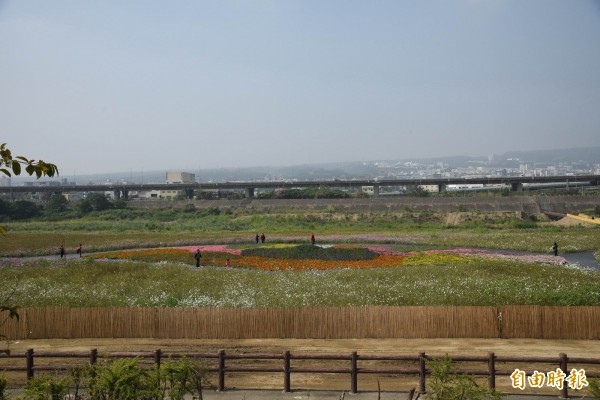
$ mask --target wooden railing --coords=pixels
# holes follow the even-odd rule
[[[217,375],[217,390],[222,391],[226,390],[226,373],[282,373],[283,392],[291,392],[291,375],[304,373],[345,374],[349,376],[350,393],[358,393],[359,374],[398,375],[412,375],[419,378],[419,391],[425,394],[427,377],[432,372],[427,366],[427,361],[435,358],[422,352],[417,355],[379,355],[359,354],[355,351],[348,354],[298,354],[288,351],[278,354],[268,354],[254,353],[250,354],[228,353],[224,350],[210,353],[190,352],[183,353],[175,352],[164,352],[159,349],[150,352],[110,352],[101,354],[104,359],[127,358],[138,358],[148,360],[153,367],[160,367],[162,360],[166,357],[173,359],[183,358],[211,360],[213,364],[206,370]],[[523,357],[497,356],[493,352],[483,356],[455,356],[449,358],[455,363],[473,363],[482,365],[480,369],[457,368],[456,373],[464,373],[487,378],[487,386],[491,389],[495,389],[497,376],[510,376],[515,369],[497,369],[497,363],[508,363],[512,366],[517,366],[531,370],[533,365],[545,365],[552,369],[560,368],[565,374],[569,374],[569,368],[600,365],[600,358],[568,357],[564,352],[555,357]],[[0,371],[24,371],[28,380],[32,378],[37,371],[64,371],[84,364],[95,365],[98,361],[98,349],[91,349],[88,353],[80,352],[36,352],[29,348],[24,354],[0,354]],[[61,359],[75,359],[83,362],[68,365],[62,364],[47,364],[37,365],[38,360],[51,359],[55,362]],[[249,361],[270,360],[275,361],[269,365],[243,365],[227,362],[235,360],[244,360]],[[359,367],[359,362],[393,362],[399,365],[391,368],[375,366]],[[293,366],[292,361],[315,361],[319,363],[318,367]],[[562,398],[568,398],[568,386],[566,381],[560,392]],[[596,372],[586,372],[586,378],[600,378],[600,374],[596,367]],[[347,364],[344,366],[321,366],[332,362]],[[18,360],[22,360],[24,365],[18,366]]]

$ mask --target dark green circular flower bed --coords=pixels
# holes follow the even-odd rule
[[[369,260],[376,258],[378,254],[366,248],[347,248],[329,247],[323,248],[319,246],[305,245],[300,245],[289,247],[260,247],[241,250],[243,256],[253,256],[284,259],[312,259],[342,261]]]

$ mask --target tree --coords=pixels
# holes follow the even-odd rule
[[[5,220],[3,219],[8,219],[11,212],[12,211],[11,204],[6,201],[2,199],[0,199],[0,221]]]
[[[20,175],[22,171],[22,166],[25,166],[25,172],[30,175],[35,175],[38,179],[43,176],[47,176],[51,177],[59,173],[58,169],[56,165],[39,160],[29,159],[23,156],[17,156],[13,157],[10,149],[6,147],[6,143],[3,143],[0,147],[0,172],[7,176]],[[19,319],[19,315],[16,306],[10,304],[10,297],[0,302],[0,313],[8,312],[8,318]],[[0,227],[0,233],[5,234],[6,232],[4,228]]]
[[[41,214],[41,207],[32,202],[23,200],[19,200],[14,203],[12,209],[11,215],[13,219],[18,220],[31,218],[37,216]]]
[[[429,197],[431,193],[423,188],[422,186],[418,185],[417,184],[409,193],[409,195],[415,197]]]
[[[69,203],[65,196],[61,194],[52,194],[49,199],[45,207],[45,211],[52,213],[60,213],[66,211]]]
[[[80,211],[85,213],[93,211],[102,211],[107,210],[113,208],[113,204],[109,201],[105,195],[101,193],[90,193],[87,197],[83,199],[78,203],[78,207]]]

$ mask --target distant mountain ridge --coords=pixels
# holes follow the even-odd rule
[[[513,151],[502,154],[502,158],[506,159],[511,158],[515,158],[532,162],[579,162],[592,163],[596,164],[600,163],[600,146],[594,146],[592,147],[573,148],[565,149],[539,150],[535,151]]]
[[[600,146],[546,150],[524,151],[512,151],[491,157],[485,156],[454,156],[430,158],[413,158],[407,159],[362,161],[352,162],[335,162],[288,166],[267,166],[224,168],[211,168],[196,170],[173,168],[169,171],[182,171],[194,173],[197,179],[203,182],[212,181],[231,181],[292,179],[303,180],[332,179],[370,179],[379,175],[381,166],[408,163],[412,163],[424,165],[434,165],[440,163],[447,167],[456,168],[472,166],[475,162],[500,168],[511,167],[517,167],[521,164],[542,164],[571,163],[600,164]],[[157,183],[165,181],[165,171],[154,171],[134,172],[128,172],[91,174],[72,176],[62,175],[58,178],[41,180],[52,180],[56,181],[65,178],[69,182],[74,181],[80,184],[89,183],[102,183],[108,180],[118,184],[122,181],[138,183]],[[23,177],[13,178],[13,184],[17,185],[34,179]]]

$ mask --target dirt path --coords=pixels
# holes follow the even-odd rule
[[[88,351],[92,348],[97,348],[99,352],[112,351],[152,351],[159,348],[165,351],[217,351],[222,348],[230,352],[256,352],[279,353],[285,350],[296,352],[319,353],[349,353],[354,350],[360,353],[373,353],[418,354],[421,350],[431,355],[456,354],[483,355],[492,352],[503,355],[551,356],[563,352],[572,357],[591,357],[594,353],[600,358],[600,341],[588,340],[548,340],[526,339],[338,339],[334,340],[320,339],[228,339],[224,340],[208,339],[53,339],[49,340],[27,340],[10,342],[9,347],[13,353],[25,352],[29,348],[33,348],[37,351],[56,351],[61,352]]]
[[[109,351],[152,351],[159,348],[164,352],[176,351],[213,352],[223,349],[228,353],[258,353],[281,354],[285,349],[295,353],[325,353],[348,354],[356,350],[359,354],[390,354],[417,355],[422,351],[431,356],[456,355],[486,355],[492,351],[498,356],[535,356],[558,357],[559,352],[565,353],[570,357],[600,357],[600,341],[586,340],[485,339],[346,339],[342,340],[300,339],[195,340],[182,339],[80,339],[76,340],[30,340],[10,342],[11,354],[23,354],[29,347],[38,352],[87,352],[92,348],[97,348],[100,355]],[[350,381],[346,374],[320,374],[298,373],[292,375],[292,387],[307,390],[349,390]],[[228,373],[225,387],[240,389],[246,388],[281,389],[283,380],[282,373],[264,373],[240,374]],[[407,390],[418,385],[418,376],[408,376],[364,374],[360,376],[360,390],[376,390],[378,380],[383,391]],[[511,371],[518,367],[531,372],[535,369],[547,372],[555,369],[557,365],[498,364],[496,368]],[[519,392],[511,388],[509,376],[498,376],[497,381],[498,388],[508,393]],[[541,389],[527,388],[527,394],[541,393],[556,394],[556,389],[546,387]],[[473,370],[485,370],[488,366],[479,362],[461,366]],[[380,367],[391,367],[414,368],[417,366],[406,363],[395,365],[389,361]],[[293,361],[292,366],[318,366],[313,362]],[[263,361],[241,362],[245,365],[266,365],[272,361]],[[346,362],[338,362],[327,366],[347,367]],[[358,368],[373,366],[369,362],[361,361]],[[271,362],[275,366],[280,366],[281,360]],[[599,373],[598,369],[588,371]]]

